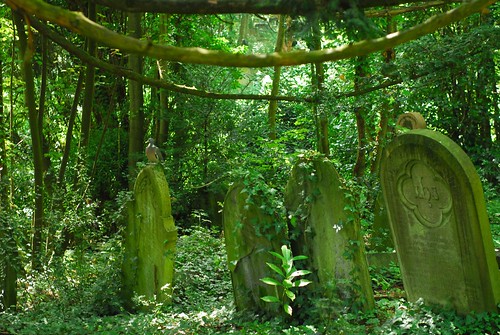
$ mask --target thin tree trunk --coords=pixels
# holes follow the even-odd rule
[[[9,208],[9,187],[8,178],[6,138],[8,134],[4,110],[3,87],[3,62],[0,58],[0,241],[2,241],[0,248],[2,251],[0,258],[0,292],[3,292],[0,301],[0,311],[16,305],[17,287],[17,276],[16,267],[12,265],[17,258],[16,246],[12,238],[11,226],[8,220],[4,219],[3,212]]]
[[[65,173],[71,150],[71,144],[73,136],[73,130],[78,108],[78,104],[83,88],[83,83],[85,75],[84,71],[80,71],[78,79],[73,102],[70,113],[66,135],[65,146],[60,168],[58,178],[58,183],[61,184],[64,180]]]
[[[32,59],[33,47],[31,37],[29,42],[24,26],[24,21],[17,12],[13,12],[14,20],[18,31],[19,39],[20,53],[23,58],[21,63],[22,71],[25,83],[25,103],[28,109],[28,114],[32,144],[33,159],[34,165],[34,182],[35,206],[32,231],[33,231],[32,242],[32,269],[39,270],[41,265],[40,260],[41,252],[42,232],[44,225],[43,190],[43,156],[41,136],[41,130],[38,123],[38,112],[36,107],[34,78],[32,66]]]
[[[143,99],[142,85],[136,81],[129,80],[129,99],[130,103],[129,120],[129,146],[128,157],[129,179],[129,186],[132,188],[136,173],[136,164],[141,156],[142,157],[145,145],[144,142],[144,122]],[[142,14],[133,13],[129,13],[128,18],[128,28],[130,36],[140,38],[142,34],[141,25],[141,18]],[[129,63],[128,67],[132,70],[138,73],[142,73],[142,57],[140,56],[131,54],[129,57]]]
[[[168,99],[169,97],[169,91],[165,89],[160,88],[159,101],[160,108],[159,123],[159,130],[157,135],[157,139],[158,143],[162,144],[167,141],[169,136],[170,122],[170,115]],[[160,41],[167,42],[166,36],[168,32],[168,15],[164,14],[160,14]],[[168,62],[160,60],[158,60],[158,70],[160,79],[163,80],[168,67]]]
[[[249,14],[241,14],[241,18],[239,31],[238,40],[238,45],[244,45],[248,34],[249,18],[250,18]]]
[[[384,147],[388,129],[389,120],[394,114],[393,105],[392,107],[387,99],[385,99],[381,109],[380,110],[380,114],[379,129],[377,135],[376,142],[376,146],[375,150],[373,163],[370,168],[371,173],[378,174],[382,153]],[[384,52],[384,60],[385,64],[391,64],[395,59],[395,49],[389,49]],[[387,34],[397,31],[397,25],[396,21],[389,18],[389,21],[387,25]],[[383,91],[385,96],[389,95],[390,91],[387,89]]]
[[[324,82],[324,67],[322,63],[318,62],[313,64],[312,81],[313,88],[315,97],[315,101],[313,103],[313,113],[315,116],[317,132],[317,145],[318,151],[328,157],[330,154],[328,132],[328,119],[325,109],[319,107],[322,103],[321,99]],[[312,36],[313,42],[312,46],[313,50],[322,50],[321,39],[321,34],[319,22],[316,18],[312,28]]]
[[[358,135],[357,136],[358,141],[357,154],[356,162],[353,170],[353,174],[356,178],[360,178],[364,175],[366,166],[366,151],[367,147],[366,130],[366,113],[363,107],[359,106],[354,108],[354,112],[356,120],[357,130]],[[358,90],[362,89],[362,81],[366,74],[364,67],[366,66],[366,57],[358,57],[357,64],[355,70],[354,89]]]
[[[0,59],[0,211],[6,208],[9,202],[8,175],[7,153],[6,140],[8,133],[4,111],[3,86],[3,61],[4,60]]]
[[[9,114],[9,138],[12,143],[14,142],[14,73],[17,72],[16,65],[16,39],[17,41],[15,29],[13,29],[13,35],[11,49],[10,79],[9,98],[10,103]],[[14,188],[14,180],[11,174],[9,174],[9,208],[13,208]],[[10,157],[10,166],[13,167],[14,165],[14,157],[12,154]]]
[[[43,165],[44,183],[46,192],[50,196],[52,196],[54,175],[49,171],[51,164],[51,159],[49,153],[50,149],[49,147],[49,143],[43,132],[43,127],[45,111],[45,106],[47,86],[48,70],[48,62],[49,64],[48,55],[48,37],[44,36],[41,36],[42,46],[42,63],[41,80],[39,96],[38,121],[38,127],[40,130],[40,135],[42,143],[43,157]]]
[[[81,132],[81,147],[85,148],[88,146],[90,135],[91,121],[93,106],[94,97],[95,75],[95,67],[92,65],[87,65],[86,69],[85,84],[85,88],[82,109]],[[87,51],[89,55],[95,57],[97,48],[96,43],[93,39],[87,39]],[[94,2],[89,2],[88,7],[88,15],[89,19],[95,21],[96,19],[96,6]]]
[[[271,100],[269,104],[268,113],[269,132],[269,136],[271,140],[276,140],[276,118],[278,103],[276,100]],[[285,16],[280,14],[279,20],[279,24],[275,49],[276,52],[280,52],[283,50],[284,36],[285,28],[284,30]],[[281,66],[275,66],[274,69],[273,81],[272,85],[271,96],[274,97],[278,95],[280,82]]]

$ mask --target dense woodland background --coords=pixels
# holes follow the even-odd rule
[[[194,287],[212,292],[220,303],[228,288],[213,280],[224,275],[220,206],[231,182],[244,178],[255,192],[274,195],[265,206],[283,220],[287,220],[280,197],[296,157],[315,150],[332,159],[356,200],[355,213],[362,222],[369,252],[378,248],[371,236],[378,191],[378,169],[382,148],[399,131],[394,124],[399,113],[421,112],[430,128],[443,132],[457,142],[470,156],[482,179],[496,247],[500,247],[500,85],[500,9],[498,4],[419,39],[386,51],[341,61],[285,67],[241,68],[188,64],[158,60],[125,53],[99,45],[62,28],[33,19],[29,26],[5,4],[0,2],[0,259],[4,273],[3,290],[17,277],[17,297],[4,297],[0,309],[17,304],[18,313],[4,314],[0,321],[0,330],[18,324],[26,326],[27,319],[39,320],[31,314],[47,302],[88,306],[87,315],[112,315],[121,313],[119,294],[120,237],[126,222],[125,209],[137,171],[147,162],[143,153],[148,137],[154,137],[166,160],[162,164],[169,183],[175,221],[181,235],[176,305],[193,310]],[[186,15],[174,14],[128,13],[81,1],[54,1],[59,6],[80,12],[111,30],[146,40],[182,47],[200,47],[234,53],[249,54],[330,48],[407,29],[435,14],[451,9],[456,4],[436,2],[387,8],[349,9],[339,14],[324,12],[300,16],[249,14]],[[206,270],[209,276],[197,283],[188,282],[203,264],[204,252],[220,258]]]

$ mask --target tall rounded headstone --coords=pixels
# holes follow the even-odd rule
[[[286,231],[278,228],[276,218],[264,211],[261,200],[258,195],[253,195],[251,201],[248,194],[244,189],[243,183],[236,183],[229,190],[225,198],[223,212],[223,222],[229,270],[231,274],[235,304],[238,310],[247,310],[259,312],[267,312],[271,314],[278,314],[278,305],[264,302],[260,297],[269,296],[277,296],[276,287],[265,284],[259,279],[275,276],[266,263],[276,263],[276,259],[268,251],[280,252],[281,245],[285,243]]]
[[[436,132],[422,129],[408,132],[397,137],[385,150],[381,170],[381,180],[405,290],[410,301],[416,301],[422,297],[426,303],[452,307],[460,313],[467,313],[471,311],[497,311],[497,305],[500,301],[500,273],[496,262],[492,238],[487,215],[482,187],[478,174],[469,158],[458,145],[446,136]]]
[[[171,212],[171,207],[168,183],[162,170],[159,165],[149,165],[142,169],[137,178],[134,188],[134,198],[129,207],[129,213],[128,222],[125,233],[125,252],[123,265],[124,287],[124,293],[129,305],[132,305],[131,300],[134,295],[143,297],[165,303],[169,303],[171,299],[174,268],[174,255],[177,238],[177,232]]]
[[[306,288],[320,291],[325,298],[339,299],[357,306],[362,309],[367,310],[374,308],[374,300],[361,231],[360,222],[345,210],[348,203],[339,175],[331,162],[322,157],[302,158],[293,168],[285,193],[285,206],[295,222],[288,228],[294,254],[308,256],[306,269],[313,271],[313,275],[307,278],[315,282]]]

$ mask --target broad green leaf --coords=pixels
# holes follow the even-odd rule
[[[282,266],[285,271],[285,277],[289,277],[291,273],[293,273],[296,269],[290,264],[283,264]]]
[[[313,282],[312,281],[303,279],[301,279],[295,282],[294,283],[294,287],[303,287],[308,285]]]
[[[287,304],[284,304],[283,306],[284,310],[288,315],[292,316],[292,314],[293,310],[291,306]]]
[[[299,255],[294,257],[293,258],[294,261],[299,260],[304,260],[308,258],[308,256],[303,255]]]
[[[293,284],[291,280],[290,279],[287,279],[283,280],[282,286],[287,289],[293,287]]]
[[[284,260],[283,256],[273,251],[269,251],[270,254],[274,256],[283,261],[284,261]]]
[[[296,296],[292,291],[288,290],[285,289],[284,291],[285,293],[291,301],[294,301],[296,297]]]
[[[266,263],[270,268],[281,276],[284,277],[285,275],[282,270],[283,269],[281,269],[277,266],[274,264],[270,263]]]
[[[311,271],[307,270],[296,270],[296,271],[289,275],[289,277],[294,278],[299,276],[303,276],[311,273]]]
[[[280,302],[278,298],[274,296],[263,296],[265,297],[261,297],[261,301],[262,300],[266,302],[273,303],[278,303]]]
[[[292,260],[292,254],[290,249],[285,245],[284,244],[281,248],[282,254],[283,256],[287,261]]]
[[[265,278],[261,278],[260,281],[264,282],[266,284],[274,286],[279,286],[282,284],[280,283],[276,280],[272,278],[266,277]]]

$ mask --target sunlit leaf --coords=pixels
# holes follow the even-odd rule
[[[270,268],[281,276],[284,277],[285,275],[281,269],[277,266],[274,264],[270,263],[266,263]]]
[[[273,303],[278,303],[280,302],[278,298],[274,296],[263,296],[265,297],[261,297],[261,301],[262,300],[266,302]]]
[[[282,284],[280,283],[276,280],[272,278],[266,277],[265,278],[261,278],[260,281],[264,282],[266,284],[274,286],[279,286]]]

